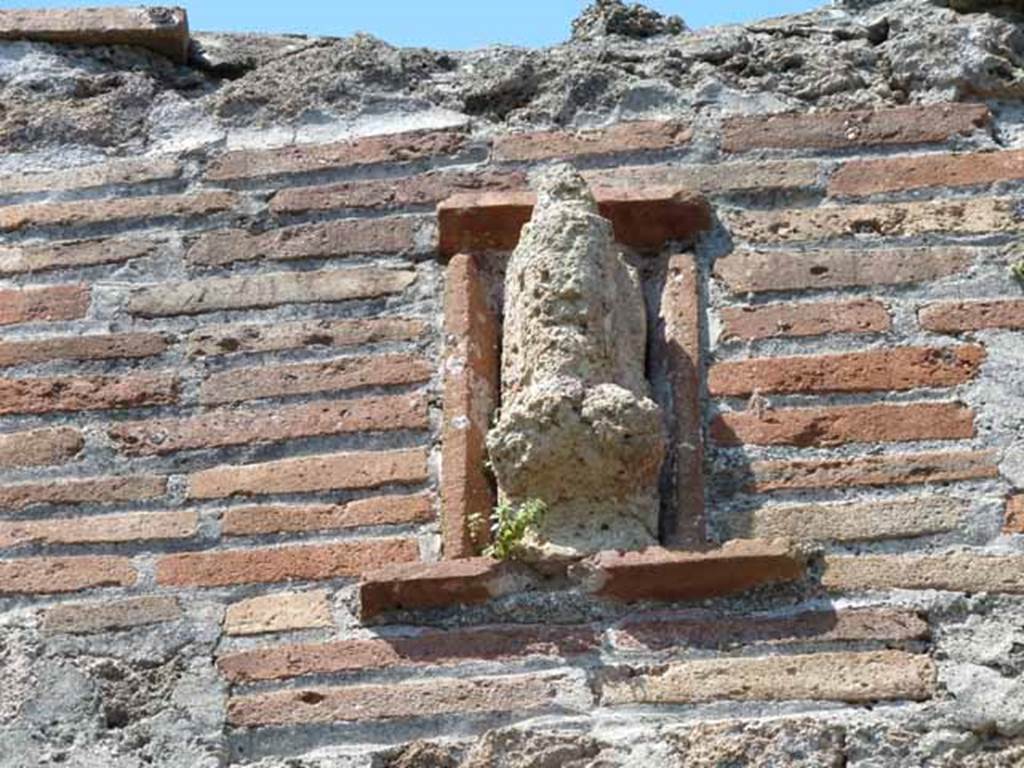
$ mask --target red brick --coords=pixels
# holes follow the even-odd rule
[[[299,689],[234,697],[228,701],[228,722],[237,727],[253,727],[261,725],[307,725],[321,723],[419,717],[436,718],[444,715],[565,709],[559,699],[569,688],[574,702],[581,702],[574,709],[589,705],[590,696],[578,688],[579,682],[563,673],[530,674],[488,678],[444,679],[396,684],[364,685],[331,688]]]
[[[737,541],[728,543],[720,549],[705,552],[668,550],[657,547],[632,552],[612,551],[599,553],[589,561],[592,574],[588,580],[588,588],[603,597],[629,601],[644,600],[694,600],[740,593],[759,586],[800,580],[804,574],[803,563],[784,540],[772,541]]]
[[[466,145],[467,137],[462,131],[443,130],[439,131],[422,131],[361,137],[332,144],[294,145],[271,150],[240,150],[226,153],[212,162],[206,176],[209,180],[247,179],[285,174],[315,172],[382,163],[398,163],[458,153]]]
[[[755,340],[779,337],[807,337],[838,333],[868,334],[885,332],[891,329],[891,321],[888,310],[879,301],[863,299],[843,302],[819,302],[785,303],[725,308],[720,313],[723,328],[721,337],[723,341],[738,339]]]
[[[159,455],[184,450],[237,445],[253,445],[301,438],[360,432],[371,432],[408,429],[425,429],[428,425],[427,402],[422,394],[374,397],[356,400],[313,403],[255,411],[220,410],[187,419],[152,420],[115,424],[108,433],[124,452],[133,455]]]
[[[128,312],[145,317],[188,315],[227,310],[276,307],[282,304],[331,302],[378,297],[401,292],[416,280],[414,271],[370,268],[350,268],[315,272],[296,272],[208,279],[177,283],[167,283],[135,290],[129,300]]]
[[[143,358],[162,354],[168,348],[168,341],[163,335],[154,333],[125,333],[104,335],[80,335],[67,337],[36,339],[25,341],[0,341],[0,367],[12,366],[56,360],[95,360],[125,358]]]
[[[0,290],[0,325],[23,323],[61,321],[84,318],[89,308],[90,296],[88,287],[84,285],[61,285],[60,286],[18,289]]]
[[[137,576],[130,559],[121,557],[90,556],[86,557],[47,557],[0,560],[0,594],[57,594],[102,587],[129,587],[135,584]]]
[[[673,469],[673,502],[669,506],[672,514],[662,515],[663,542],[676,546],[702,547],[706,542],[707,536],[704,497],[704,455],[701,405],[702,337],[703,317],[700,295],[700,277],[695,257],[690,253],[669,256],[660,305],[661,333],[656,334],[658,348],[655,354],[665,361],[668,384],[671,388],[672,413],[669,424],[670,461]]]
[[[164,157],[118,160],[44,173],[23,173],[0,177],[0,196],[35,192],[47,192],[117,185],[134,184],[176,178],[180,172],[180,163],[177,159]]]
[[[444,306],[445,357],[442,367],[444,374],[444,406],[442,440],[441,524],[444,558],[450,559],[476,555],[489,536],[486,524],[473,526],[474,519],[487,519],[496,502],[495,490],[485,468],[487,456],[485,440],[498,400],[500,330],[497,315],[489,301],[490,291],[475,256],[461,254],[453,257],[447,267]]]
[[[188,59],[189,35],[186,11],[180,8],[111,7],[107,8],[84,8],[61,10],[14,10],[0,11],[0,39],[15,40],[32,40],[77,45],[126,45],[144,47],[164,55],[178,63],[184,64]]]
[[[128,261],[154,255],[159,251],[162,244],[157,241],[141,238],[105,239],[60,242],[37,246],[22,246],[0,247],[0,275],[12,275],[47,271],[67,267],[84,267]]]
[[[512,576],[518,569],[515,563],[480,557],[444,561],[439,563],[419,563],[408,565],[391,565],[366,573],[359,586],[360,598],[360,616],[365,620],[389,611],[423,609],[483,603],[514,588]]]
[[[486,170],[477,172],[453,171],[437,171],[410,177],[354,181],[315,187],[300,187],[283,190],[274,196],[269,206],[274,214],[287,214],[340,209],[387,209],[433,205],[454,194],[472,191],[522,189],[526,187],[526,178],[524,173]]]
[[[33,544],[58,545],[65,544],[101,544],[163,540],[186,539],[196,535],[199,521],[198,513],[191,511],[175,511],[171,512],[146,512],[127,515],[98,516],[78,518],[46,520],[0,521],[0,548],[8,548]]]
[[[830,590],[872,590],[913,589],[1020,594],[1024,593],[1024,557],[1017,554],[995,555],[974,551],[961,551],[923,555],[869,555],[845,556],[831,555],[826,557],[822,584]]]
[[[357,500],[337,505],[283,505],[236,507],[225,510],[222,519],[222,536],[250,536],[289,532],[303,532],[337,530],[368,526],[396,525],[427,522],[434,519],[433,496],[427,493],[385,496]]]
[[[264,398],[355,389],[364,387],[414,384],[428,381],[434,373],[433,366],[429,361],[417,355],[405,354],[389,354],[380,356],[348,357],[323,362],[305,363],[271,367],[242,368],[211,375],[202,385],[200,398],[204,406]]]
[[[380,637],[320,644],[288,645],[231,654],[221,657],[218,664],[225,677],[233,683],[275,680],[314,675],[325,675],[358,670],[426,666],[434,667],[454,665],[464,661],[483,660],[509,661],[532,656],[569,657],[599,650],[599,640],[594,629],[583,626],[533,625],[507,625],[461,630],[429,630],[413,636]]]
[[[423,449],[356,452],[301,457],[241,466],[222,466],[190,475],[188,497],[198,499],[224,498],[236,495],[259,495],[349,489],[372,488],[395,483],[417,483],[427,480],[427,452]]]
[[[1024,178],[1024,150],[1011,150],[968,154],[938,154],[853,160],[843,164],[830,180],[827,192],[834,196],[854,196],[888,192],[896,192],[931,187],[959,187],[991,184],[1002,181],[1012,181]]]
[[[950,440],[971,438],[975,435],[973,410],[958,403],[915,403],[907,405],[877,404],[858,406],[753,410],[720,414],[712,424],[711,432],[714,440],[720,444],[736,446],[745,444],[829,447],[850,443],[893,442],[923,440]]]
[[[352,219],[280,228],[257,234],[238,229],[218,230],[201,236],[186,253],[186,262],[202,266],[220,266],[241,261],[282,261],[319,258],[334,258],[362,254],[403,253],[415,250],[417,232],[427,221],[424,217],[402,216],[388,218]]]
[[[772,461],[754,462],[750,469],[753,478],[746,487],[747,491],[756,492],[818,488],[844,488],[864,486],[906,485],[986,479],[1000,477],[995,454],[991,451],[959,452],[885,455],[846,459],[833,459],[798,461]]]
[[[124,198],[52,203],[37,203],[0,207],[0,231],[16,231],[31,227],[73,227],[104,223],[139,221],[150,219],[184,218],[200,217],[232,210],[240,200],[233,192],[211,191],[185,195],[140,196]]]
[[[1024,329],[1024,300],[1018,299],[963,301],[945,301],[929,304],[920,310],[919,319],[921,326],[927,330],[945,333],[958,333],[989,329],[998,329],[1019,330]]]
[[[584,178],[594,187],[631,186],[635,187],[672,186],[694,190],[705,194],[741,191],[753,191],[815,187],[819,185],[821,175],[819,163],[813,160],[734,162],[727,163],[699,164],[669,163],[583,171]]]
[[[389,341],[408,341],[422,338],[429,326],[425,319],[381,317],[377,318],[342,320],[314,320],[299,322],[256,325],[223,325],[205,326],[189,335],[187,339],[188,354],[194,357],[266,352],[326,346],[342,347],[366,345]]]
[[[658,250],[670,241],[688,241],[712,227],[711,208],[704,198],[677,187],[653,187],[641,189],[607,187],[594,190],[601,215],[612,222],[615,237],[620,243],[644,250]],[[529,192],[488,192],[456,195],[441,203],[438,208],[440,251],[445,256],[494,250],[512,250],[517,244],[522,226],[530,219],[536,195]]]
[[[64,604],[55,606],[46,612],[42,630],[47,633],[87,634],[126,629],[178,620],[183,614],[175,598],[148,596],[115,601],[107,600],[100,602]]]
[[[971,380],[976,376],[985,357],[984,348],[974,345],[963,345],[958,347],[938,348],[904,347],[834,355],[763,358],[718,363],[711,368],[709,375],[709,389],[713,396],[743,396],[758,393],[780,393],[902,391],[925,387],[935,388],[956,386]]]
[[[105,376],[102,377],[0,379],[0,415],[23,413],[38,413],[135,408],[158,405],[174,404],[177,400],[178,383],[175,377],[170,375]]]
[[[967,136],[990,123],[989,109],[983,104],[945,104],[939,105],[898,107],[889,109],[804,113],[786,113],[763,116],[727,118],[723,127],[722,149],[727,152],[738,152],[762,148],[797,149],[837,149],[886,145],[906,145],[945,142],[958,136]]]
[[[224,617],[224,632],[229,635],[248,635],[333,627],[328,590],[318,590],[313,592],[289,593],[275,593],[245,600],[229,606]]]
[[[55,465],[66,463],[78,455],[84,446],[84,438],[78,429],[67,427],[49,429],[41,429],[25,432],[8,433],[0,435],[0,468],[8,468]]]
[[[157,562],[156,575],[158,585],[181,587],[218,587],[251,583],[273,583],[289,581],[315,581],[353,577],[384,562],[404,562],[416,560],[419,555],[418,545],[412,538],[353,540],[331,544],[213,551],[162,556]]]
[[[1007,533],[1017,533],[1024,534],[1024,495],[1019,494],[1010,497],[1007,501],[1005,522],[1003,531]]]
[[[545,131],[529,133],[514,133],[497,136],[494,141],[494,159],[500,162],[511,161],[526,161],[577,156],[588,156],[650,150],[661,150],[684,146],[691,141],[693,130],[675,121],[637,121],[620,123],[601,129],[574,132],[556,131]]]
[[[0,486],[0,508],[19,510],[39,505],[107,504],[128,501],[138,501],[158,498],[165,493],[167,481],[164,477],[153,475],[135,475],[120,477],[100,477],[81,479],[61,479]]]
[[[792,251],[761,251],[739,250],[715,262],[714,275],[725,281],[733,293],[784,291],[920,283],[966,272],[977,256],[979,251],[963,248],[944,247],[940,248],[907,248]]]
[[[737,645],[756,643],[784,644],[809,642],[904,641],[928,639],[929,626],[918,614],[907,611],[864,609],[809,611],[783,617],[758,615],[720,618],[679,615],[660,616],[656,619],[630,619],[612,631],[615,648],[628,651],[684,650],[689,648],[732,649]]]

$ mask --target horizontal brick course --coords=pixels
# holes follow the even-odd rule
[[[175,158],[163,158],[117,160],[51,172],[7,175],[0,177],[0,195],[7,195],[36,192],[47,192],[114,185],[126,185],[175,178],[180,174],[180,163]]]
[[[887,650],[869,652],[823,652],[812,654],[755,658],[706,659],[671,664],[659,671],[604,683],[600,699],[601,705],[696,703],[722,699],[752,701],[824,700],[856,703],[885,700],[925,700],[934,693],[936,673],[934,664],[928,656]]]
[[[686,164],[672,163],[583,171],[583,176],[591,185],[599,187],[634,186],[675,186],[707,193],[739,192],[812,187],[818,185],[820,177],[820,165],[814,160],[795,160],[789,161],[735,162],[707,164]]]
[[[331,490],[372,488],[394,483],[418,483],[427,480],[427,452],[423,449],[342,453],[293,458],[250,465],[217,467],[191,475],[189,479],[188,496],[195,499],[225,498],[236,495],[261,495]]]
[[[323,402],[253,411],[221,410],[186,419],[153,420],[115,424],[108,433],[124,452],[134,455],[158,455],[184,450],[277,442],[293,439],[358,432],[368,432],[426,428],[428,424],[427,403],[423,394],[415,394],[342,401]]]
[[[125,515],[98,516],[49,520],[0,521],[0,549],[33,544],[60,545],[83,544],[101,544],[184,539],[196,536],[199,520],[198,512],[190,511],[175,511],[171,512],[147,512]]]
[[[47,611],[43,623],[43,629],[45,633],[87,634],[128,629],[178,620],[183,614],[176,599],[169,597],[147,596],[122,600],[85,603],[77,603],[57,605]]]
[[[304,725],[322,723],[421,717],[437,718],[447,715],[560,709],[560,700],[570,686],[573,699],[580,702],[589,697],[580,690],[578,681],[561,673],[549,673],[487,678],[453,679],[436,679],[420,682],[291,690],[235,697],[228,701],[228,722],[237,727],[253,727],[263,725]]]
[[[965,248],[944,247],[940,248],[908,248],[793,251],[772,251],[738,250],[715,262],[714,275],[725,281],[733,293],[749,293],[918,283],[942,278],[966,271],[978,255],[978,251]]]
[[[366,526],[396,525],[431,521],[434,517],[433,498],[431,494],[421,493],[410,495],[393,495],[361,499],[338,505],[273,505],[236,507],[225,510],[222,519],[222,535],[227,536],[250,536],[276,533],[338,530]]]
[[[905,405],[878,404],[859,406],[773,409],[723,413],[716,418],[711,429],[712,437],[722,445],[757,444],[761,445],[832,446],[855,442],[891,442],[921,440],[950,440],[974,437],[974,414],[970,408],[956,403],[916,403]]]
[[[709,390],[713,396],[743,396],[755,393],[784,393],[902,391],[923,388],[951,387],[968,382],[976,376],[985,357],[984,348],[974,345],[943,348],[906,347],[833,355],[762,358],[718,363],[711,367],[709,374]]]
[[[19,510],[34,506],[50,504],[55,505],[102,504],[153,499],[164,495],[167,483],[167,478],[154,475],[128,475],[124,476],[99,477],[80,479],[63,479],[4,485],[0,486],[0,509]]]
[[[720,315],[723,326],[722,340],[756,340],[779,337],[807,337],[838,333],[872,334],[885,332],[891,329],[891,321],[888,310],[882,303],[872,300],[855,300],[843,302],[809,302],[736,307],[729,307],[721,310]]]
[[[129,359],[149,357],[162,354],[168,347],[168,339],[161,334],[153,333],[125,333],[121,334],[81,334],[76,336],[36,339],[21,341],[0,341],[0,368],[56,360],[96,360],[124,358]]]
[[[90,294],[88,287],[84,285],[60,285],[48,287],[0,290],[0,326],[24,323],[62,321],[84,318],[89,308]]]
[[[514,582],[511,576],[517,572],[516,564],[485,557],[477,557],[442,561],[437,563],[419,563],[404,565],[384,565],[366,574],[359,586],[360,602],[360,617],[365,620],[389,611],[406,609],[412,610],[482,603],[513,588]]]
[[[492,627],[438,631],[431,630],[412,636],[349,640],[322,644],[290,645],[231,654],[221,657],[218,665],[227,679],[235,683],[283,679],[313,675],[326,675],[358,670],[418,666],[440,666],[475,660],[506,661],[532,656],[569,657],[598,650],[600,646],[596,631],[586,626],[529,625],[508,625]]]
[[[745,512],[732,512],[722,520],[727,535],[733,538],[765,538],[782,537],[800,541],[875,541],[923,536],[956,530],[965,517],[967,510],[963,502],[938,495],[871,502],[796,504],[773,506],[761,506]]]
[[[360,137],[338,143],[295,145],[269,150],[242,150],[228,152],[213,161],[206,174],[207,179],[218,181],[237,179],[247,179],[293,173],[319,172],[370,164],[406,162],[457,153],[464,148],[468,137],[462,131],[440,130]]]
[[[511,133],[497,136],[494,141],[494,159],[500,162],[509,161],[526,161],[577,156],[597,155],[647,150],[667,149],[687,145],[694,134],[690,128],[674,121],[636,121],[621,123],[600,129],[574,132],[558,131],[544,131],[528,133]]]
[[[418,545],[412,538],[355,540],[323,545],[289,546],[167,555],[158,559],[156,570],[157,583],[163,586],[186,587],[218,587],[252,583],[273,583],[291,581],[315,581],[352,577],[378,566],[382,562],[406,562],[416,560],[419,555]]]
[[[178,394],[178,380],[172,375],[133,375],[129,376],[99,376],[68,378],[44,378],[0,379],[0,415],[119,409],[175,404]]]
[[[230,605],[225,613],[224,630],[227,635],[240,636],[331,627],[333,624],[328,592],[324,590],[296,593],[277,593],[249,599]]]
[[[930,555],[869,555],[847,556],[831,555],[826,557],[822,584],[832,590],[929,589],[964,592],[1024,593],[1024,555],[990,555],[983,553],[965,551]]]
[[[428,381],[434,373],[433,365],[422,356],[405,354],[342,358],[322,362],[306,363],[269,367],[240,368],[212,375],[202,384],[200,398],[205,406],[263,398],[357,389],[362,387],[413,384]]]
[[[1017,494],[1012,496],[1007,500],[1005,521],[1003,529],[1005,533],[1024,534],[1024,495]]]
[[[762,211],[727,211],[724,216],[728,228],[734,237],[753,242],[772,243],[827,240],[836,238],[874,236],[883,237],[911,237],[933,233],[976,234],[1020,231],[1024,226],[1024,220],[1018,215],[1016,198],[1000,197],[995,198],[947,199],[919,202],[850,205]]]
[[[229,324],[225,325],[208,325],[190,334],[186,341],[188,355],[195,357],[268,352],[322,346],[345,347],[393,341],[407,341],[421,338],[429,327],[427,321],[416,318],[383,317],[375,318],[329,321],[324,320],[256,325]]]
[[[293,303],[335,302],[360,298],[373,298],[402,291],[417,278],[412,271],[369,268],[346,269],[314,272],[298,272],[239,277],[217,278],[178,283],[169,283],[135,290],[129,301],[128,310],[131,314],[147,317],[197,314],[222,310],[264,308]]]
[[[180,218],[206,216],[232,210],[240,200],[234,193],[217,191],[184,195],[143,196],[126,198],[54,203],[37,203],[0,207],[0,231],[16,231],[33,227],[73,227],[150,219]]]
[[[904,454],[846,459],[794,461],[774,461],[754,462],[751,466],[752,479],[745,488],[753,492],[818,488],[840,488],[861,486],[909,485],[995,478],[1000,476],[995,455],[992,451]]]
[[[805,113],[786,113],[762,116],[728,118],[724,123],[722,147],[725,152],[738,152],[763,148],[794,149],[839,149],[886,145],[907,145],[944,142],[958,136],[966,136],[990,123],[989,109],[984,104],[942,104],[938,105],[897,107],[888,109]]]
[[[197,266],[221,266],[242,261],[287,261],[303,259],[336,258],[360,254],[403,253],[415,250],[417,231],[426,221],[420,217],[402,216],[400,217],[344,220],[279,228],[257,234],[235,229],[214,231],[199,238],[186,253],[186,261]]]
[[[932,303],[922,308],[919,313],[919,322],[924,329],[944,333],[957,333],[991,329],[1024,330],[1024,299],[994,299],[992,300],[960,301],[944,301]]]
[[[142,238],[105,238],[91,240],[60,242],[45,245],[0,247],[0,275],[13,275],[46,271],[62,268],[84,267],[123,262],[154,255],[159,251],[160,242]]]
[[[0,560],[0,594],[56,594],[103,587],[129,587],[135,584],[137,576],[130,559],[121,557],[93,556],[77,557],[46,557]]]
[[[912,156],[854,160],[843,164],[830,180],[828,187],[829,194],[835,196],[855,196],[889,192],[897,192],[930,187],[959,187],[989,184],[1002,181],[1014,181],[1024,178],[1024,150],[1009,150],[992,152],[961,154],[932,154]]]
[[[84,446],[84,437],[78,429],[67,427],[47,428],[29,431],[0,434],[0,469],[23,467],[56,465],[66,463],[78,455]]]

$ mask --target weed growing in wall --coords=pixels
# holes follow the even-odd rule
[[[494,509],[491,516],[491,525],[492,543],[482,552],[486,556],[501,560],[517,559],[522,555],[524,542],[529,534],[535,532],[547,511],[546,503],[538,499],[532,499],[516,505],[503,502]]]

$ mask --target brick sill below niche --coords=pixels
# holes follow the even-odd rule
[[[627,601],[670,601],[693,600],[737,594],[761,586],[800,580],[805,574],[804,561],[787,540],[734,540],[715,550],[698,552],[655,547],[635,552],[605,551],[575,562],[539,563],[533,564],[480,557],[438,562],[394,565],[365,574],[359,586],[360,616],[364,621],[392,611],[437,609],[459,605],[479,604],[507,594],[543,588],[544,582],[562,582],[598,597]]]

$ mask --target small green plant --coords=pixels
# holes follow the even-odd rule
[[[1011,265],[1010,270],[1012,275],[1019,284],[1024,288],[1024,258]]]
[[[486,556],[501,560],[516,559],[521,556],[524,541],[528,534],[537,529],[547,511],[546,503],[538,499],[530,499],[518,505],[503,502],[496,507],[491,516],[491,525],[492,543],[482,552]]]

